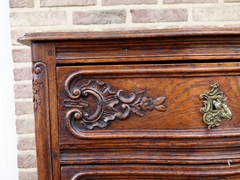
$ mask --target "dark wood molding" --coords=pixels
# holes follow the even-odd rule
[[[198,28],[186,29],[182,28],[174,29],[170,29],[148,30],[143,30],[121,31],[111,31],[107,32],[103,31],[96,31],[88,32],[90,31],[82,32],[43,32],[27,33],[22,37],[18,39],[18,42],[23,44],[28,45],[32,42],[61,41],[65,41],[88,40],[94,40],[99,39],[97,40],[114,39],[132,39],[147,38],[170,37],[191,37],[195,36],[202,37],[206,36],[207,37],[221,36],[225,37],[234,36],[239,36],[239,28],[227,28],[219,27],[217,28]]]

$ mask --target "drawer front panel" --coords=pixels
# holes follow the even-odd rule
[[[61,165],[73,165],[79,164],[83,165],[90,164],[123,164],[128,163],[141,164],[145,163],[152,164],[165,164],[172,165],[176,164],[181,165],[189,164],[196,165],[203,164],[207,165],[212,164],[217,164],[232,165],[240,162],[240,156],[239,154],[240,148],[217,148],[213,149],[207,148],[205,149],[201,147],[195,147],[195,149],[191,148],[187,149],[176,149],[175,147],[162,149],[155,149],[151,148],[147,149],[138,149],[137,147],[130,149],[130,147],[127,149],[97,149],[80,149],[75,150],[71,149],[61,150]]]
[[[168,179],[185,180],[190,179],[199,180],[204,179],[211,180],[226,179],[231,180],[238,179],[239,175],[238,171],[240,167],[239,165],[234,165],[230,167],[222,165],[196,166],[169,166],[137,165],[118,165],[104,166],[92,165],[90,166],[65,166],[61,168],[61,180],[80,180],[84,179],[85,180],[96,179],[100,180],[107,179],[164,179],[164,180]]]
[[[149,39],[144,38],[134,39],[120,39],[118,38],[113,41],[112,39],[100,41],[94,43],[90,40],[70,42],[56,42],[56,64],[64,64],[79,63],[83,64],[90,63],[108,63],[119,62],[123,63],[134,62],[145,62],[176,61],[187,61],[196,60],[200,61],[207,60],[216,61],[220,59],[236,59],[240,57],[240,53],[235,49],[239,49],[239,45],[240,37],[233,37],[229,36],[221,37],[208,36],[199,38],[189,37],[179,37],[171,38],[165,37]]]
[[[239,89],[240,73],[239,63],[214,63],[212,64],[201,64],[159,65],[141,65],[89,66],[80,67],[82,66],[57,67],[58,79],[58,88],[59,136],[60,146],[83,145],[81,140],[86,141],[88,139],[101,139],[101,143],[104,144],[104,138],[107,144],[115,139],[127,139],[132,142],[134,141],[128,139],[150,139],[154,142],[156,138],[169,139],[170,146],[185,147],[192,146],[198,146],[199,144],[195,139],[202,139],[203,147],[210,147],[214,145],[218,147],[230,146],[239,147],[240,124],[239,120],[240,116],[238,112],[240,103],[239,101],[240,93]],[[227,98],[226,103],[227,108],[231,111],[232,116],[230,121],[223,117],[218,127],[214,127],[210,130],[203,120],[203,115],[199,110],[204,107],[205,99],[201,99],[200,95],[212,91],[210,85],[216,84],[220,85],[218,89],[223,98]],[[226,141],[218,140],[226,137]],[[184,142],[186,138],[189,139],[188,143]],[[161,144],[160,139],[156,142]],[[209,138],[213,141],[208,142]]]

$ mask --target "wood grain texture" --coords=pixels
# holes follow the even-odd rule
[[[186,165],[184,166],[170,166],[164,165],[158,166],[143,164],[145,165],[120,165],[112,166],[114,165],[106,166],[70,166],[62,167],[62,172],[61,179],[64,180],[70,179],[73,180],[107,179],[169,179],[167,180],[174,179],[179,179],[183,180],[188,179],[193,179],[198,180],[202,179],[213,180],[222,179],[237,180],[238,176],[239,164],[233,165],[229,167],[229,166],[219,164],[218,166],[213,165],[205,166],[207,165],[191,166]]]
[[[156,164],[182,165],[189,164],[195,165],[204,164],[208,165],[211,164],[228,164],[229,161],[231,165],[240,162],[239,148],[232,147],[228,150],[225,148],[220,148],[214,149],[201,147],[203,148],[175,148],[177,147],[169,148],[156,148],[142,149],[137,147],[130,149],[112,149],[102,148],[102,150],[97,149],[81,149],[61,150],[61,164],[66,165],[101,164],[137,164],[141,164],[145,163]]]
[[[219,28],[205,28],[183,29],[185,28],[179,29],[173,29],[151,30],[143,30],[121,31],[99,32],[57,32],[38,32],[26,34],[22,37],[18,39],[18,42],[23,44],[28,45],[32,42],[36,42],[53,41],[55,42],[60,41],[68,41],[85,40],[83,39],[92,40],[97,40],[101,41],[107,39],[130,39],[149,38],[153,39],[157,37],[173,37],[171,38],[179,37],[183,37],[196,36],[201,37],[206,36],[211,37],[216,36],[220,37],[239,36],[239,28],[226,28],[228,27],[223,28],[217,27]]]
[[[36,93],[32,92],[34,93],[34,100],[35,128],[36,134],[35,136],[37,144],[36,150],[37,152],[37,168],[39,169],[38,174],[38,178],[41,179],[47,179],[51,180],[52,178],[52,170],[51,163],[52,165],[51,150],[51,141],[49,111],[49,104],[48,100],[49,96],[49,78],[46,64],[42,62],[37,62],[33,64],[33,77],[34,75],[33,84],[33,89],[35,89]],[[41,48],[38,48],[38,52],[42,50]],[[38,83],[35,85],[34,87],[34,83]]]
[[[90,40],[86,40],[76,41],[75,43],[57,42],[56,45],[56,61],[58,64],[79,63],[83,64],[100,62],[98,63],[135,62],[146,62],[153,61],[151,62],[178,61],[207,61],[205,60],[218,61],[224,59],[236,59],[240,57],[240,52],[235,50],[240,48],[239,37],[234,36],[224,37],[209,37],[205,36],[201,37],[195,36],[191,37],[177,37],[173,38],[167,37],[157,37],[153,39],[142,38],[136,39],[124,39],[106,40],[94,43]]]

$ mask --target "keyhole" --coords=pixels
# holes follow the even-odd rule
[[[213,100],[212,110],[219,110],[221,106],[221,103],[216,100]]]
[[[213,103],[212,110],[217,110],[215,105]]]

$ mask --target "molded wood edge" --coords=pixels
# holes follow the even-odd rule
[[[17,40],[19,43],[30,46],[31,42],[50,41],[64,41],[71,40],[98,39],[105,39],[134,38],[146,38],[167,37],[171,37],[198,36],[230,36],[239,35],[240,33],[240,28],[213,28],[187,29],[183,29],[179,28],[181,29],[172,29],[150,30],[144,30],[122,31],[112,31],[104,32],[106,31],[99,32],[95,31],[87,32],[38,32],[26,34],[22,37]]]

